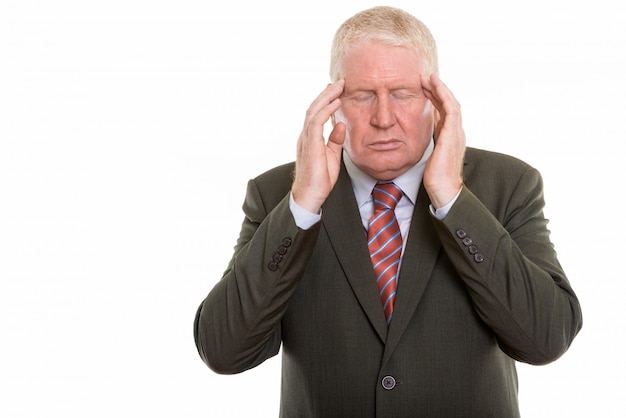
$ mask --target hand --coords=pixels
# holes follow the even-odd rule
[[[301,207],[313,213],[319,213],[322,205],[330,193],[336,182],[339,174],[343,144],[345,138],[346,128],[343,123],[337,123],[333,128],[326,143],[324,136],[324,125],[339,108],[341,103],[339,98],[343,92],[344,81],[340,80],[330,85],[316,98],[307,111],[302,132],[298,140],[295,177],[291,192],[294,200]]]
[[[460,105],[452,93],[437,75],[433,74],[429,77],[421,75],[422,89],[427,97],[433,104],[435,108],[435,123],[434,134],[435,146],[433,152],[426,165],[423,183],[433,205],[436,209],[444,206],[450,202],[459,191],[463,183],[462,172],[466,143],[461,116]]]

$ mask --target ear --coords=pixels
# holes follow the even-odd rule
[[[437,141],[442,127],[440,123],[441,119],[441,115],[437,109],[433,107],[433,119],[434,123],[433,126],[434,128],[433,133],[433,137],[435,141]]]

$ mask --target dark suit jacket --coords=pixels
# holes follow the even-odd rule
[[[516,360],[534,364],[550,363],[566,351],[583,323],[579,304],[556,257],[543,214],[542,179],[536,170],[513,157],[467,148],[463,190],[443,222],[430,215],[428,194],[420,188],[403,258],[393,319],[388,329],[378,295],[363,228],[348,174],[343,167],[336,185],[322,208],[322,221],[307,231],[297,228],[287,202],[294,164],[277,167],[249,182],[244,207],[245,217],[234,255],[224,275],[198,309],[194,329],[196,344],[202,359],[217,373],[237,373],[256,366],[282,349],[281,417],[518,417]]]

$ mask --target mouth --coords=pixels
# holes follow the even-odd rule
[[[384,151],[395,150],[399,148],[402,144],[402,142],[398,140],[394,139],[389,139],[387,140],[379,140],[371,143],[369,146],[371,148],[378,151]]]

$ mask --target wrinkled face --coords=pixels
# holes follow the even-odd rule
[[[344,148],[350,158],[359,169],[379,180],[390,180],[405,172],[419,161],[432,138],[434,123],[434,108],[422,91],[420,76],[425,69],[424,60],[413,50],[407,47],[386,45],[376,42],[364,42],[351,47],[343,59],[342,73],[345,83],[341,106],[334,116],[334,123],[343,122],[347,129]]]

